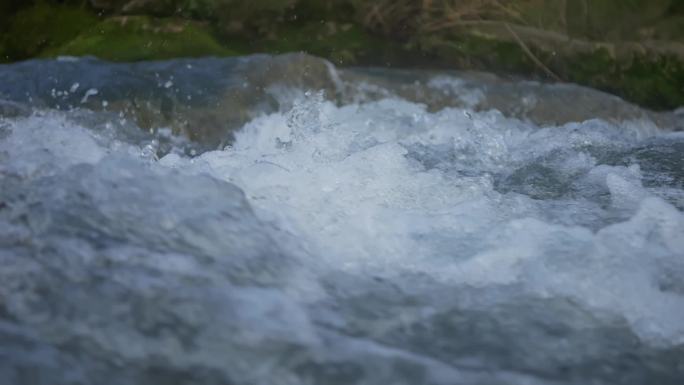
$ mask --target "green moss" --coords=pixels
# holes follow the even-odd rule
[[[167,59],[179,57],[224,56],[234,55],[239,53],[220,44],[212,35],[209,26],[193,21],[174,19],[157,19],[144,16],[125,16],[108,19],[85,31],[71,41],[60,47],[45,51],[42,56],[69,55],[77,56],[91,55],[104,59],[116,61],[134,61],[158,59]]]
[[[577,55],[571,62],[565,58],[560,69],[567,77],[569,81],[573,81],[585,84],[589,82],[594,83],[609,83],[608,79],[613,78],[616,70],[616,61],[612,55],[605,49],[598,49],[591,53],[584,53]]]
[[[81,7],[53,4],[44,1],[40,1],[34,5],[19,11],[11,17],[0,46],[4,46],[4,57],[8,60],[20,60],[36,56],[42,51],[56,47],[72,39],[82,31],[96,24],[98,20],[96,16]]]
[[[630,60],[623,58],[617,59],[606,49],[597,49],[592,52],[575,53],[565,52],[561,57],[531,46],[534,55],[561,79],[599,89],[615,94],[640,105],[656,109],[672,109],[684,105],[684,62],[672,55],[658,56],[634,53]],[[425,40],[421,42],[421,48],[434,55],[432,64],[443,65],[464,69],[480,69],[502,73],[515,73],[523,75],[536,74],[544,78],[544,72],[518,44],[484,36],[464,33],[448,38]]]
[[[684,63],[675,57],[666,56],[655,59],[649,58],[638,58],[620,75],[619,92],[628,99],[640,104],[660,108],[676,108],[684,105]]]
[[[519,45],[511,42],[494,39],[483,36],[463,33],[446,38],[436,38],[422,41],[418,44],[423,50],[436,56],[437,63],[463,69],[486,69],[497,72],[531,73],[535,71],[535,65],[524,52]]]
[[[671,109],[684,105],[684,62],[673,56],[665,56],[655,57],[639,56],[633,57],[631,61],[617,60],[610,55],[607,50],[603,49],[590,53],[578,55],[570,59],[565,67],[564,75],[567,80],[617,94],[635,103],[657,109]]]

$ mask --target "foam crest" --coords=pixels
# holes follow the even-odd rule
[[[682,265],[681,238],[682,213],[643,185],[639,164],[628,158],[606,165],[604,153],[629,150],[660,134],[648,124],[631,123],[623,126],[596,120],[556,127],[539,127],[493,113],[451,108],[430,114],[423,106],[396,99],[338,107],[324,101],[316,94],[309,94],[288,114],[265,115],[250,122],[236,136],[236,144],[225,151],[206,153],[186,166],[240,185],[261,217],[291,232],[306,243],[310,254],[327,268],[399,276],[407,272],[427,274],[440,281],[460,286],[488,287],[517,284],[541,295],[568,297],[627,318],[639,335],[680,343],[684,340],[684,326],[677,320],[684,306],[681,296],[662,291],[655,281],[661,272],[653,270],[653,258],[678,266]],[[654,231],[660,236],[643,238]]]

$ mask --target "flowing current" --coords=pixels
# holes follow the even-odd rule
[[[557,86],[496,78],[491,75],[367,69],[337,70],[319,59],[298,56],[207,59],[138,64],[109,64],[90,59],[65,59],[0,66],[0,385],[332,384],[479,384],[676,385],[684,383],[684,142],[681,114],[646,112],[612,97],[575,86]]]

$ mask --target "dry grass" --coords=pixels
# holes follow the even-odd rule
[[[524,18],[523,14],[514,3],[521,3],[508,0],[380,0],[378,1],[361,1],[357,3],[360,11],[362,22],[367,28],[387,35],[404,37],[416,34],[435,33],[483,21],[502,21],[525,25],[530,25]]]
[[[366,27],[390,36],[396,36],[407,38],[424,35],[428,36],[450,31],[456,28],[465,27],[484,22],[497,22],[503,24],[510,35],[535,65],[550,77],[560,81],[560,77],[553,72],[538,58],[534,54],[524,42],[508,24],[513,23],[525,26],[531,25],[525,18],[522,11],[515,6],[521,1],[499,0],[382,0],[362,4],[362,22]]]

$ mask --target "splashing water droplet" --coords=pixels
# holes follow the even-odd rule
[[[140,156],[145,159],[158,160],[157,151],[158,153],[159,148],[159,144],[158,140],[154,139],[143,146],[141,150]]]
[[[291,136],[294,141],[301,141],[314,135],[320,131],[321,125],[321,120],[320,109],[324,101],[324,91],[319,91],[315,92],[307,91],[302,98],[294,102],[293,108],[287,115],[287,125],[291,130]]]

